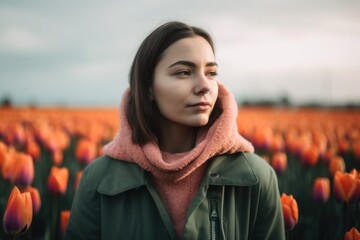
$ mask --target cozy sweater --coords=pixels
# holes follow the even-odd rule
[[[120,129],[113,140],[104,147],[104,154],[119,160],[135,163],[151,173],[154,185],[168,211],[173,223],[178,236],[180,237],[184,225],[186,214],[190,204],[198,189],[205,173],[207,160],[216,155],[239,152],[243,151],[250,152],[254,151],[252,144],[242,137],[238,132],[236,123],[237,113],[237,105],[233,96],[230,92],[222,83],[218,82],[219,90],[217,106],[221,109],[221,113],[211,126],[207,126],[199,130],[196,139],[195,147],[188,152],[171,154],[161,151],[157,143],[149,142],[141,146],[132,142],[132,131],[127,121],[125,109],[129,94],[129,88],[125,93],[120,105]]]

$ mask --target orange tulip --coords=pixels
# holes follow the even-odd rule
[[[60,166],[63,162],[63,154],[62,150],[56,150],[58,149],[54,150],[51,154],[52,155],[51,157],[52,163],[56,166]]]
[[[13,235],[21,234],[27,231],[31,225],[33,213],[31,196],[29,192],[20,193],[19,189],[15,186],[12,191],[9,197],[5,211],[3,222],[3,227],[6,233]]]
[[[31,196],[32,200],[32,204],[34,212],[34,213],[38,213],[40,211],[41,205],[41,200],[39,192],[37,188],[29,186],[27,186],[24,191],[25,192],[29,192]]]
[[[76,159],[78,159],[80,163],[86,165],[88,164],[96,158],[97,154],[97,148],[96,144],[92,141],[85,139],[81,139],[77,144],[75,153]]]
[[[287,168],[287,157],[285,153],[283,152],[278,152],[273,155],[272,162],[272,166],[276,172],[280,174],[284,173]]]
[[[76,175],[76,178],[74,184],[74,189],[76,190],[80,181],[82,174],[83,173],[82,170],[79,170]]]
[[[328,164],[330,163],[331,159],[337,155],[338,151],[337,147],[331,146],[333,147],[331,147],[325,151],[322,157],[322,162],[327,165]]]
[[[292,230],[295,226],[297,224],[299,215],[298,214],[298,205],[296,201],[293,197],[292,195],[286,195],[284,192],[281,197],[281,199],[283,214],[285,225],[285,229],[288,230]]]
[[[271,145],[271,150],[274,152],[283,151],[285,147],[285,142],[283,136],[279,133],[275,134],[274,134]]]
[[[32,159],[30,155],[24,153],[16,152],[15,149],[10,149],[8,156],[5,163],[4,164],[2,169],[3,177],[7,180],[11,181],[13,183],[18,184],[24,186],[30,185],[32,182],[34,178],[34,164]]]
[[[6,161],[8,148],[6,144],[0,141],[0,169],[2,169],[2,166],[4,163]]]
[[[360,238],[360,234],[357,229],[353,227],[354,228],[352,228],[347,232],[346,232],[344,236],[344,240],[359,240]]]
[[[343,158],[339,156],[333,156],[335,157],[331,158],[329,165],[329,171],[332,176],[334,176],[337,171],[344,172],[345,172],[345,162]]]
[[[309,167],[313,166],[318,162],[319,156],[319,151],[318,147],[314,144],[311,144],[304,148],[304,149],[301,153],[301,158],[302,162],[305,166],[309,166]]]
[[[27,141],[26,148],[26,153],[28,153],[33,159],[35,161],[39,160],[40,154],[40,148],[38,144],[33,140],[28,142]]]
[[[62,212],[61,210],[60,217],[60,231],[62,235],[64,235],[67,225],[68,220],[70,216],[70,211],[68,210],[63,210]]]
[[[338,144],[339,152],[343,154],[347,152],[347,150],[348,152],[350,148],[350,144],[349,141],[345,138],[341,138],[338,142]]]
[[[316,178],[314,183],[313,190],[313,199],[316,201],[323,203],[327,202],[328,198],[329,200],[330,192],[330,183],[328,178],[322,178],[318,177],[320,178]]]
[[[57,196],[64,195],[67,189],[67,185],[68,181],[69,173],[68,169],[64,167],[63,168],[59,168],[55,166],[54,165],[51,169],[47,184],[48,189],[53,195]]]
[[[18,122],[16,122],[9,125],[8,130],[6,133],[5,138],[6,142],[12,145],[23,145],[25,141],[25,130],[23,126],[23,125]]]
[[[273,131],[270,127],[266,126],[262,127],[260,127],[256,128],[253,140],[253,142],[255,146],[263,149],[269,149],[271,146],[273,135]]]
[[[333,188],[334,195],[337,201],[339,202],[343,202],[350,203],[355,202],[359,200],[360,194],[360,180],[357,175],[358,175],[356,170],[355,169],[348,173],[343,173],[339,171],[338,170],[335,174]]]

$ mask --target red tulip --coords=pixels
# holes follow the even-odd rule
[[[65,168],[59,168],[55,166],[54,165],[51,169],[50,176],[49,174],[47,185],[48,189],[53,195],[57,196],[64,195],[67,189],[67,185],[68,181],[69,173],[68,169],[64,167]]]
[[[330,192],[330,183],[328,178],[322,178],[318,177],[320,178],[316,178],[313,187],[313,199],[316,201],[323,203],[327,202],[328,198],[329,200]]]
[[[293,197],[292,195],[286,195],[284,192],[281,197],[281,199],[283,214],[285,225],[285,229],[288,230],[292,230],[295,226],[297,224],[299,215],[298,214],[298,205],[296,201]]]
[[[344,236],[344,240],[359,240],[360,238],[360,234],[357,229],[353,227],[354,228],[352,228],[347,232],[346,232]]]
[[[287,157],[285,153],[283,152],[278,152],[273,155],[272,162],[272,166],[276,172],[280,174],[284,173],[287,168]]]
[[[34,187],[28,186],[27,186],[24,191],[25,192],[29,192],[31,196],[32,200],[32,204],[34,212],[34,213],[38,213],[40,211],[41,205],[41,198],[38,189]]]
[[[360,179],[358,178],[356,170],[354,170],[349,173],[343,173],[339,171],[336,172],[334,179],[333,189],[334,195],[337,201],[339,202],[343,202],[350,203],[355,202],[359,200],[360,194]]]
[[[19,189],[15,186],[12,191],[9,197],[5,211],[3,222],[3,227],[6,233],[13,235],[21,234],[27,231],[31,225],[33,213],[31,196],[29,192],[20,193]]]
[[[68,210],[63,210],[62,212],[61,210],[60,217],[60,231],[62,235],[64,235],[67,225],[68,220],[70,216],[70,211]]]

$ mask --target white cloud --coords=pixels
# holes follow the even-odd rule
[[[35,33],[30,31],[30,30],[15,26],[9,26],[0,33],[0,47],[1,51],[12,53],[22,53],[42,51],[48,47],[47,41],[39,35]]]
[[[69,72],[70,76],[74,76],[78,78],[79,80],[82,79],[90,80],[94,79],[98,79],[100,78],[105,79],[109,77],[109,76],[113,76],[118,74],[120,66],[120,63],[117,61],[104,60],[106,61],[97,61],[80,63],[77,65],[69,67]]]

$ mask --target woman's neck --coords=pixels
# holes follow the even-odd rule
[[[186,152],[190,150],[195,147],[197,128],[186,126],[181,125],[173,123],[162,123],[161,129],[161,133],[160,146],[161,150],[170,153],[177,153]]]

